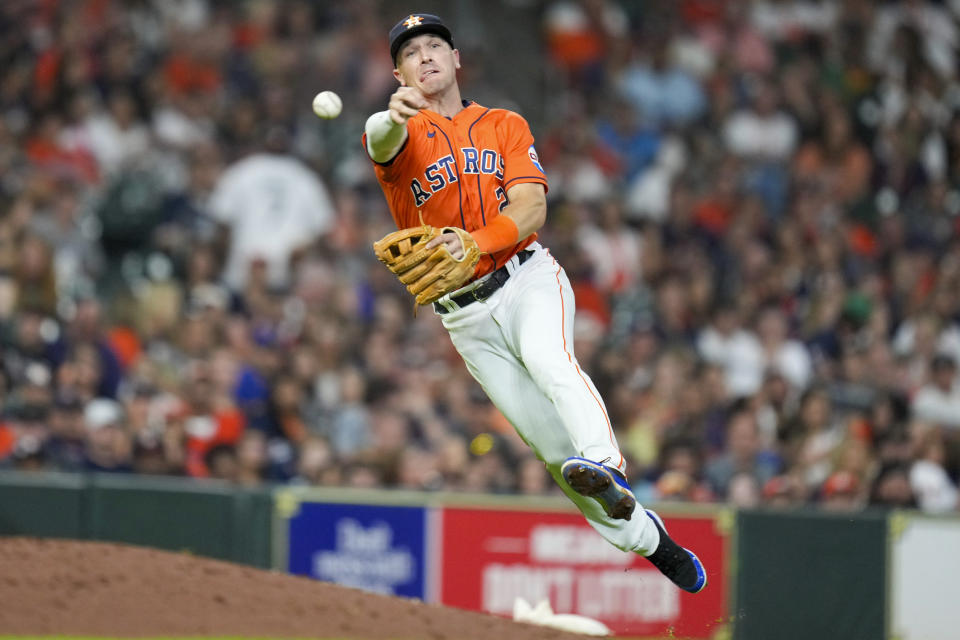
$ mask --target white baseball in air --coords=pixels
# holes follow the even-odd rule
[[[313,110],[318,117],[326,119],[332,119],[338,117],[342,109],[342,100],[335,92],[327,90],[317,94],[313,100]]]

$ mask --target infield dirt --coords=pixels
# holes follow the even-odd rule
[[[170,636],[241,636],[245,637],[443,640],[570,640],[586,637],[520,623],[490,615],[424,603],[420,601],[379,595],[308,579],[195,556],[117,544],[77,541],[0,538],[0,635],[77,635],[123,637]]]

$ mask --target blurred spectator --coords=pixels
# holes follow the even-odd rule
[[[609,0],[556,0],[549,5],[543,17],[547,51],[553,63],[569,75],[568,82],[583,89],[595,88],[601,84],[605,58],[626,42],[629,26],[627,15],[618,4]]]
[[[808,493],[802,480],[793,474],[789,473],[776,476],[767,481],[762,488],[762,501],[763,505],[776,508],[793,508],[805,505]]]
[[[756,323],[756,331],[764,356],[765,367],[775,368],[792,385],[800,391],[806,388],[812,374],[812,362],[808,351],[802,343],[789,337],[787,320],[782,311],[772,307],[768,307],[760,313]]]
[[[63,471],[80,471],[84,468],[85,458],[85,425],[83,405],[78,399],[63,398],[56,401],[52,407],[49,416],[50,437],[46,443],[46,456],[51,469]]]
[[[79,134],[88,142],[90,149],[96,158],[102,175],[109,176],[130,163],[134,163],[149,151],[151,142],[149,129],[137,119],[137,108],[133,96],[127,92],[118,90],[108,97],[106,112],[92,116],[84,124],[85,131]]]
[[[863,506],[862,489],[859,479],[850,471],[839,471],[830,475],[823,484],[820,490],[821,494],[821,500],[823,508],[830,511],[857,511]]]
[[[738,472],[730,480],[725,497],[728,504],[737,508],[750,509],[758,507],[761,501],[761,487],[755,475],[748,472]]]
[[[749,15],[751,24],[765,36],[776,42],[801,39],[809,33],[827,33],[835,26],[838,15],[838,8],[830,3],[807,2],[801,0],[789,2],[775,2],[763,0],[753,3]]]
[[[337,484],[337,482],[331,482],[330,473],[335,463],[334,453],[328,441],[320,437],[313,436],[308,438],[300,445],[295,474],[290,483],[312,485]]]
[[[398,487],[416,490],[436,490],[441,488],[442,478],[439,469],[436,455],[425,448],[416,446],[408,446],[401,452],[397,461],[397,474],[396,483]]]
[[[658,129],[643,125],[632,105],[620,96],[614,96],[608,108],[610,113],[598,122],[597,129],[600,139],[620,156],[623,169],[623,177],[626,182],[631,182],[653,164],[657,157],[661,147],[662,135]]]
[[[541,160],[546,168],[553,199],[559,198],[576,204],[602,201],[610,197],[621,168],[622,160],[608,143],[599,136],[592,122],[582,111],[583,107],[579,105],[571,105],[560,126],[546,135],[542,150]]]
[[[955,483],[948,474],[945,468],[947,453],[946,445],[941,430],[934,428],[923,429],[917,436],[917,459],[911,464],[909,476],[910,485],[916,497],[920,508],[927,512],[938,513],[947,512],[957,509],[960,496]]]
[[[724,124],[724,139],[728,149],[735,155],[752,160],[786,161],[796,148],[798,137],[797,127],[793,117],[781,109],[777,87],[770,80],[757,78],[749,87],[750,95],[749,105],[743,109],[734,112]]]
[[[115,398],[123,373],[121,363],[114,348],[110,343],[105,331],[104,310],[102,302],[94,297],[84,297],[73,302],[70,321],[64,329],[62,338],[52,345],[56,364],[67,363],[76,364],[75,381],[77,388],[77,394],[88,399],[94,395],[109,398]]]
[[[667,500],[702,502],[712,501],[715,495],[703,478],[703,467],[702,454],[694,441],[684,438],[677,438],[666,443],[662,449],[659,475],[655,480],[654,486],[658,499]]]
[[[299,253],[321,234],[330,229],[333,223],[334,211],[326,188],[319,178],[296,158],[288,155],[288,134],[278,126],[268,130],[264,153],[256,153],[227,168],[219,180],[211,197],[210,205],[212,214],[229,232],[229,246],[224,275],[224,281],[237,292],[246,289],[251,270],[259,260],[264,262],[266,283],[272,288],[289,287],[291,266]]]
[[[956,429],[960,427],[960,382],[957,378],[957,364],[951,356],[938,354],[930,362],[930,382],[919,389],[912,400],[912,414],[916,419]]]
[[[892,463],[881,468],[874,479],[870,489],[869,502],[870,506],[885,508],[898,508],[903,509],[918,508],[917,500],[910,483],[909,466],[901,463]]]
[[[622,205],[618,200],[610,199],[602,203],[596,216],[597,223],[587,222],[583,225],[579,238],[582,250],[590,263],[593,282],[602,294],[609,295],[621,292],[634,286],[636,279],[642,276],[642,238],[637,232],[624,224]]]
[[[236,468],[235,483],[246,486],[256,486],[261,484],[267,479],[269,462],[267,440],[263,433],[254,429],[246,430],[236,446]]]
[[[634,106],[643,122],[661,128],[667,126],[681,126],[696,120],[705,110],[706,100],[702,87],[686,70],[668,60],[669,52],[663,41],[652,40],[647,42],[646,51],[637,45],[631,63],[624,68],[614,82],[618,89]]]
[[[205,362],[194,360],[188,367],[182,382],[183,387],[180,391],[180,396],[183,401],[178,411],[183,422],[186,439],[187,459],[186,470],[189,475],[197,477],[205,477],[211,472],[205,463],[206,454],[212,449],[220,445],[235,446],[242,436],[246,426],[246,418],[223,389],[217,387],[210,368]]]
[[[708,462],[705,469],[705,475],[715,494],[723,496],[729,494],[731,482],[735,476],[746,474],[754,476],[758,497],[760,488],[780,471],[780,464],[775,453],[764,450],[761,446],[756,419],[750,411],[741,411],[732,415],[728,420],[723,453]]]
[[[352,368],[347,368],[338,372],[338,393],[337,406],[330,417],[329,426],[329,436],[331,444],[338,454],[349,457],[367,446],[371,435],[370,413],[363,403],[366,390],[366,382],[360,372]]]
[[[222,444],[210,448],[204,455],[204,463],[208,471],[210,479],[224,480],[230,482],[236,482],[238,478],[239,465],[237,459],[237,453],[235,447],[230,445]]]
[[[944,7],[924,2],[905,2],[893,4],[879,8],[870,33],[869,54],[873,65],[881,71],[893,77],[901,77],[905,70],[905,63],[914,62],[917,56],[921,56],[942,73],[949,74],[955,69],[954,58],[958,35],[957,26]]]
[[[758,391],[763,383],[764,367],[764,354],[760,343],[755,334],[743,328],[740,322],[738,310],[731,304],[723,303],[716,308],[709,322],[700,331],[697,338],[697,347],[700,357],[723,368],[727,392],[732,397],[750,396]]]
[[[843,438],[843,432],[832,413],[832,404],[829,397],[822,388],[812,388],[806,392],[800,401],[796,416],[784,425],[784,430],[780,437],[784,447],[788,468],[796,470],[802,474],[802,478],[809,490],[818,487],[827,479],[832,467],[832,459]]]
[[[794,157],[794,179],[805,188],[822,190],[838,205],[851,206],[864,196],[868,187],[873,167],[872,160],[866,148],[854,138],[853,123],[848,112],[834,100],[825,99],[825,113],[820,116],[825,120],[818,138],[804,143]]]
[[[86,430],[85,469],[89,471],[108,472],[132,472],[132,441],[124,426],[123,410],[117,402],[104,398],[97,398],[87,404],[84,411],[84,423]]]
[[[552,481],[542,461],[532,457],[528,457],[523,461],[518,474],[518,493],[526,495],[542,495],[553,492],[553,487],[556,486]]]

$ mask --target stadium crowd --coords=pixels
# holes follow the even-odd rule
[[[435,314],[414,304],[369,249],[393,224],[359,140],[366,115],[383,109],[394,87],[385,33],[397,19],[369,1],[311,3],[305,0],[18,0],[0,4],[0,468],[184,475],[253,485],[280,483],[536,494],[559,491],[464,368]],[[540,239],[566,265],[577,294],[576,353],[605,398],[639,499],[856,509],[871,506],[957,511],[960,456],[960,91],[958,65],[960,2],[839,0],[673,1],[555,0],[536,6],[541,32],[527,44],[541,58],[549,106],[529,117],[550,182],[548,221]],[[311,98],[320,88],[337,90],[347,108],[339,120],[322,123],[310,111]],[[465,95],[497,95],[497,73],[479,73],[464,56]]]

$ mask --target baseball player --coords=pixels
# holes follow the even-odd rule
[[[488,108],[461,98],[456,73],[461,61],[450,30],[438,16],[423,13],[406,16],[388,34],[398,89],[391,96],[387,110],[371,115],[366,123],[363,142],[399,230],[425,224],[467,231],[441,233],[429,241],[428,250],[444,246],[455,259],[464,257],[464,234],[479,258],[468,284],[436,299],[433,306],[469,370],[591,524],[607,540],[622,550],[641,553],[681,589],[695,593],[706,587],[706,571],[697,557],[670,539],[660,518],[653,511],[640,509],[625,476],[625,467],[603,400],[573,354],[574,296],[565,272],[548,250],[537,242],[537,230],[545,223],[547,179],[537,156],[529,126],[521,116],[509,110]]]

